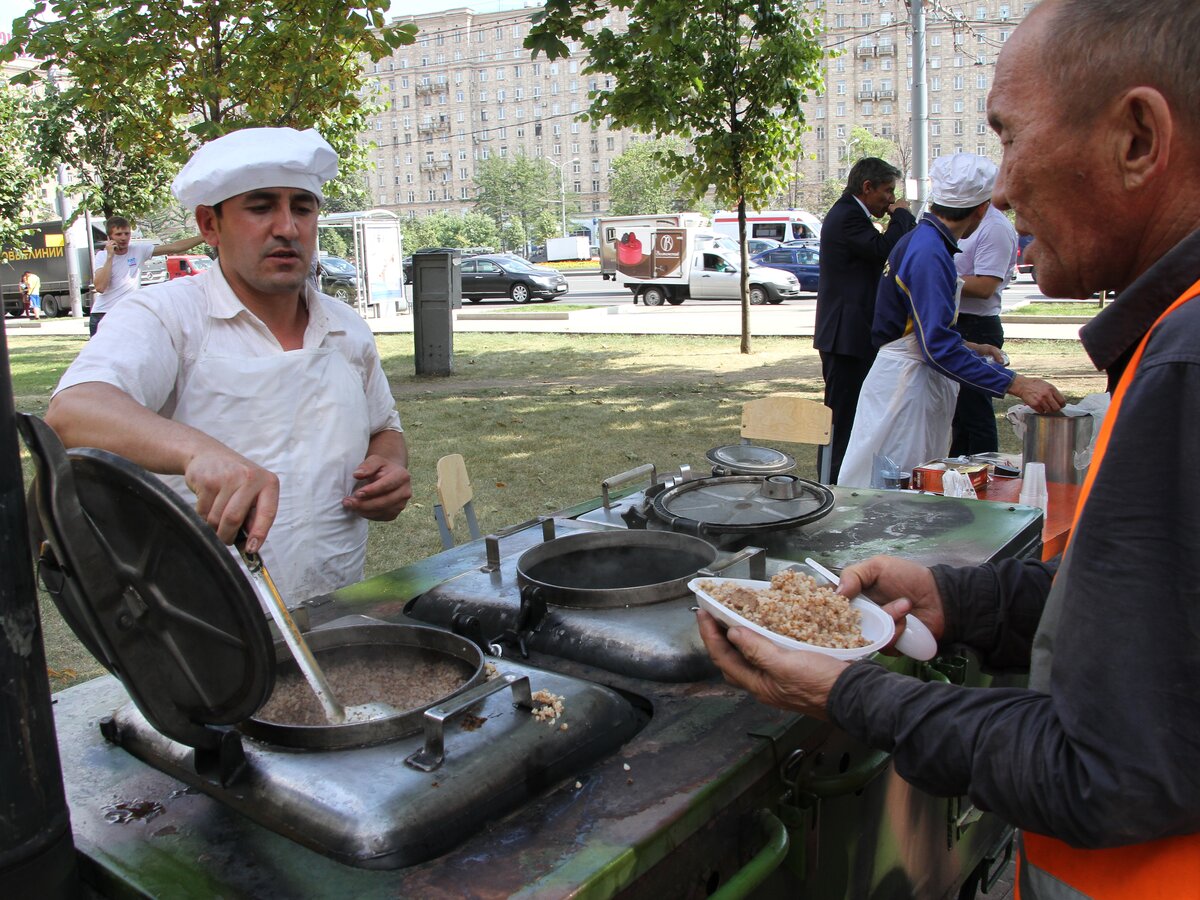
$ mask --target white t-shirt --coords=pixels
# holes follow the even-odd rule
[[[989,205],[986,215],[974,233],[959,242],[960,253],[954,256],[956,270],[960,277],[976,275],[1001,278],[1000,284],[989,298],[962,297],[959,312],[983,316],[999,315],[1001,308],[1001,294],[1016,263],[1018,238],[1014,227],[1005,214],[995,207]]]
[[[119,255],[114,258],[111,271],[111,278],[108,290],[102,292],[96,291],[91,313],[108,313],[121,300],[131,295],[140,288],[140,265],[152,257],[155,244],[150,242],[131,242],[125,254]],[[108,257],[108,250],[101,250],[96,254],[92,271],[98,271],[104,264]]]

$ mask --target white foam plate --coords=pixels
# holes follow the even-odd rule
[[[822,653],[839,659],[850,660],[868,656],[887,646],[894,636],[895,625],[891,617],[881,607],[867,599],[859,597],[851,601],[851,606],[861,612],[860,627],[863,635],[870,643],[866,646],[849,649],[831,648],[798,641],[775,633],[746,619],[738,613],[722,604],[701,587],[701,583],[723,584],[728,583],[754,590],[770,589],[770,582],[735,578],[703,577],[690,580],[688,586],[697,597],[701,608],[728,626],[744,627],[768,639],[780,647]]]

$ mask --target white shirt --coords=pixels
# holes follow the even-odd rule
[[[101,382],[114,385],[151,410],[171,419],[177,394],[186,381],[200,351],[205,329],[209,329],[208,348],[221,354],[259,357],[286,352],[266,326],[237,299],[218,265],[198,275],[152,285],[138,291],[105,319],[104,326],[87,344],[63,376],[54,393],[84,382]],[[371,435],[384,430],[403,431],[371,330],[352,308],[322,294],[309,292],[309,321],[302,344],[305,349],[324,347],[338,350],[360,377],[367,401]],[[211,292],[204,290],[210,279],[215,283]]]
[[[152,257],[155,244],[150,242],[131,242],[126,253],[114,257],[108,290],[101,292],[97,291],[91,309],[92,313],[110,313],[118,302],[135,293],[140,287],[140,265]],[[108,250],[101,250],[96,254],[92,271],[98,271],[104,264],[108,257]]]
[[[1001,296],[1017,258],[1018,237],[1014,227],[1005,214],[995,207],[989,205],[986,215],[976,230],[968,237],[959,241],[960,252],[954,256],[956,270],[960,277],[976,275],[1001,278],[999,285],[988,298],[961,297],[960,312],[984,316],[1000,315],[1002,300]]]

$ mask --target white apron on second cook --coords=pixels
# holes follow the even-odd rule
[[[288,607],[362,579],[369,523],[340,505],[356,484],[352,473],[365,458],[369,441],[369,417],[362,381],[344,357],[335,350],[324,348],[294,350],[260,358],[231,357],[209,354],[207,331],[196,363],[178,399],[172,418],[205,432],[280,478],[279,511],[260,553]],[[164,476],[164,480],[193,507],[196,499],[180,476]]]
[[[875,455],[886,455],[903,471],[911,472],[913,468],[947,453],[950,445],[952,420],[959,388],[957,382],[937,372],[927,364],[918,346],[916,335],[910,334],[881,347],[861,390],[850,439],[838,479],[838,486],[871,487]]]

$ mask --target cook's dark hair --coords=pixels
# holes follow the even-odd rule
[[[856,162],[849,172],[845,193],[850,195],[859,196],[863,193],[863,184],[868,181],[875,185],[879,185],[897,181],[903,175],[899,169],[882,159],[874,157],[865,157]]]
[[[1045,14],[1050,16],[1045,33],[1053,43],[1053,51],[1042,54],[1044,84],[1062,85],[1062,109],[1065,120],[1077,124],[1088,123],[1101,107],[1126,89],[1136,85],[1151,85],[1163,94],[1174,113],[1193,127],[1200,126],[1200,103],[1195,85],[1200,84],[1200,57],[1195,50],[1200,43],[1200,3],[1190,0],[1059,0],[1045,4]]]
[[[990,204],[990,199],[980,204],[966,208],[947,207],[936,203],[930,203],[929,210],[937,216],[951,222],[957,222],[965,220],[976,210],[981,206]]]
[[[115,229],[120,228],[132,229],[132,225],[129,219],[119,216],[114,216],[107,219],[105,223],[106,234],[111,235]]]

